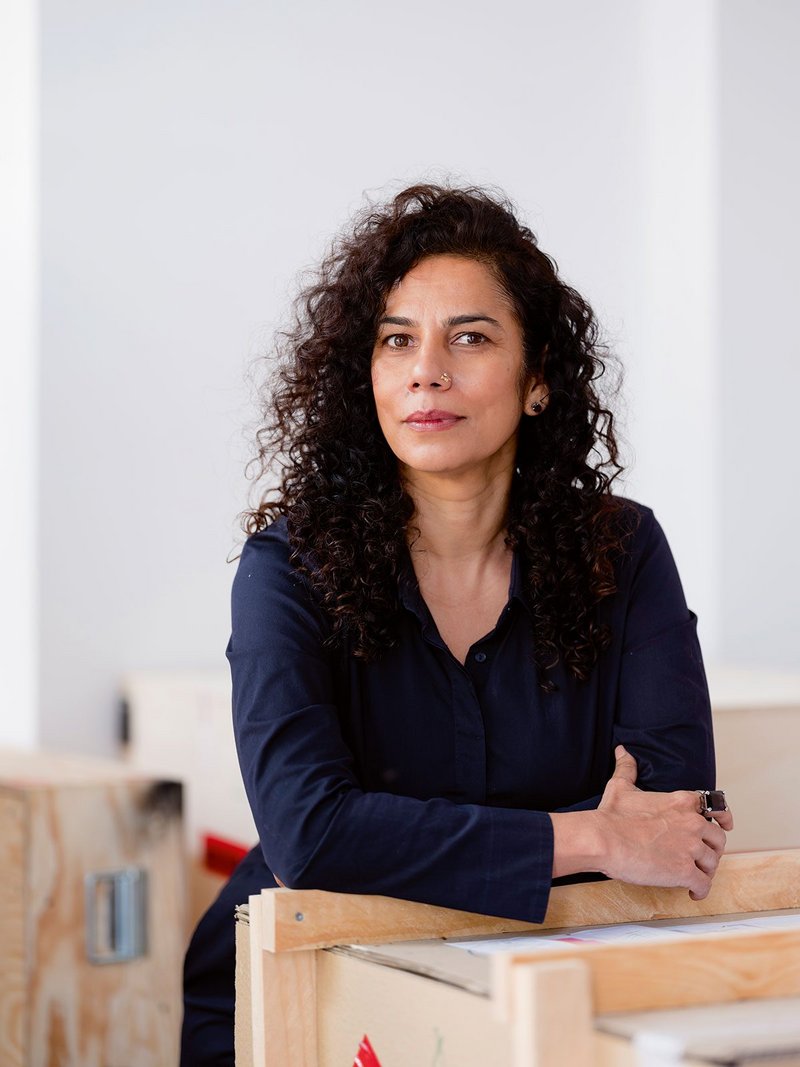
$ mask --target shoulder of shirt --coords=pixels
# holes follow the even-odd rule
[[[627,497],[614,495],[613,499],[620,505],[620,516],[623,533],[628,532],[633,534],[636,540],[642,534],[649,535],[656,518],[651,508],[637,501]]]
[[[282,515],[261,530],[248,536],[245,542],[245,547],[249,546],[259,548],[266,545],[273,546],[284,545],[287,555],[290,550],[289,545],[287,517]]]
[[[267,527],[249,536],[242,547],[237,575],[246,572],[249,578],[254,574],[259,581],[290,581],[293,585],[304,586],[313,594],[311,587],[292,561],[293,552],[289,539],[286,516],[280,516]]]
[[[666,544],[666,537],[652,509],[636,500],[621,496],[614,496],[621,503],[620,514],[621,560],[622,566],[631,565],[635,568],[646,557],[660,546]]]

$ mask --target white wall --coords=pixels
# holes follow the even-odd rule
[[[743,611],[720,592],[731,579],[730,551],[713,540],[724,503],[736,488],[729,467],[730,415],[726,355],[716,362],[720,325],[741,300],[727,273],[717,288],[717,225],[737,209],[728,172],[735,144],[728,117],[738,81],[733,56],[754,23],[765,9],[780,14],[775,31],[797,31],[790,4],[646,0],[501,1],[488,11],[482,2],[374,6],[354,0],[286,5],[166,1],[156,7],[91,0],[43,0],[43,287],[41,433],[42,737],[50,744],[101,751],[113,744],[115,687],[121,672],[142,666],[221,666],[227,631],[234,516],[244,502],[242,425],[249,412],[243,372],[284,310],[293,278],[360,202],[364,189],[381,195],[416,178],[444,173],[501,186],[515,198],[568,279],[590,298],[628,367],[629,434],[638,460],[628,491],[655,507],[674,546],[690,601],[700,615],[706,646],[717,655],[739,646],[717,609]],[[785,136],[764,102],[753,119],[768,144]],[[789,610],[786,590],[776,585],[763,605],[765,618],[776,598]],[[775,462],[771,481],[789,483],[789,459]],[[761,261],[768,263],[781,244],[770,230]],[[751,233],[759,233],[758,196],[748,219]],[[750,546],[758,530],[741,526],[741,543]],[[794,645],[775,654],[790,667]],[[713,208],[718,188],[723,189],[721,220]]]
[[[701,639],[707,656],[719,655],[719,570],[716,549],[718,507],[718,426],[716,332],[716,169],[717,4],[708,0],[647,0],[641,50],[643,130],[641,269],[636,333],[630,336],[628,391],[631,439],[635,449],[635,463],[629,480],[636,495],[653,504],[672,544],[690,605],[698,612]]]
[[[174,3],[151,5],[45,0],[43,8],[43,362],[41,452],[42,699],[43,740],[50,745],[106,750],[114,743],[116,682],[127,667],[224,665],[231,566],[225,563],[235,538],[235,517],[243,502],[241,425],[245,417],[243,368],[268,300],[270,250],[268,177],[275,162],[264,129],[263,47],[268,31],[264,5]]]
[[[36,451],[39,291],[38,139],[39,135],[39,38],[38,7],[30,0],[5,0],[0,7],[0,710],[0,743],[28,747],[34,745],[38,731],[37,698],[36,575],[36,502],[37,472]]]
[[[725,460],[722,485],[723,641],[729,656],[743,663],[800,667],[800,565],[797,546],[800,527],[800,479],[797,472],[800,393],[800,343],[796,321],[800,288],[800,211],[800,144],[796,133],[800,108],[800,6],[790,0],[772,0],[764,4],[729,0],[721,8],[721,187],[720,212],[721,316],[720,320],[722,444]]]

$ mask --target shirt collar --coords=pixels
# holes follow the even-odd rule
[[[423,624],[429,621],[430,614],[419,589],[419,585],[407,550],[398,574],[398,591],[401,605],[418,617]],[[519,550],[515,549],[513,553],[508,602],[518,601],[532,617],[533,609],[529,593],[524,580],[524,567]]]

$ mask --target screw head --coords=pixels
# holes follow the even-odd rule
[[[295,915],[295,920],[299,922],[301,922],[304,920],[304,916],[302,912],[297,912]]]

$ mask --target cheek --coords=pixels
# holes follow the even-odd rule
[[[383,425],[389,413],[391,401],[392,392],[387,374],[377,366],[373,366],[372,371],[372,389],[374,402],[379,421]]]

